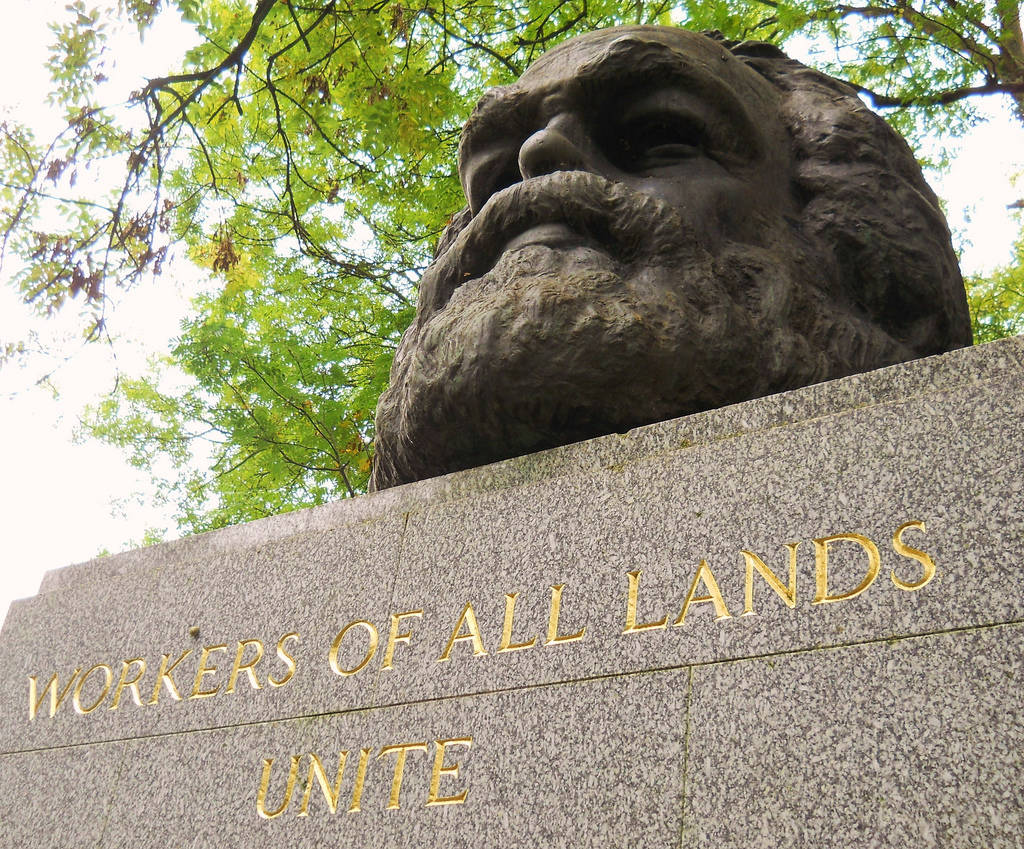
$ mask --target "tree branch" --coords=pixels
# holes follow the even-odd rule
[[[977,86],[960,87],[930,94],[904,97],[894,97],[880,94],[866,87],[847,81],[852,88],[871,99],[872,105],[878,108],[901,108],[921,106],[934,106],[947,105],[974,96],[997,94],[1007,94],[1015,97],[1024,94],[1024,83],[1006,83],[992,82]]]
[[[236,45],[217,66],[206,70],[154,78],[148,81],[142,92],[142,98],[157,90],[164,90],[174,85],[189,82],[197,82],[201,83],[189,98],[190,101],[195,99],[215,78],[228,69],[240,65],[255,39],[264,20],[276,4],[278,0],[259,0],[248,29]]]

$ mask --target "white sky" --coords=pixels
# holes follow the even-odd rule
[[[117,450],[96,442],[74,445],[72,437],[81,409],[113,389],[117,373],[132,374],[142,372],[147,355],[165,350],[187,308],[188,298],[195,286],[190,268],[170,269],[156,281],[122,297],[117,309],[116,331],[121,337],[115,346],[72,343],[64,347],[75,354],[53,376],[61,395],[32,383],[60,360],[33,359],[25,369],[0,368],[0,531],[6,543],[0,550],[0,611],[4,616],[11,599],[33,595],[45,570],[88,559],[105,549],[115,552],[128,547],[150,527],[174,528],[170,518],[147,502],[148,480],[125,463]],[[45,24],[59,15],[67,0],[5,0],[5,13],[19,25],[6,28],[0,36],[0,113],[8,112],[40,129],[40,139],[57,128],[44,105],[50,82],[44,64],[51,35]],[[117,59],[125,74],[114,81],[125,93],[138,86],[147,67],[154,76],[168,69],[189,33],[170,20],[142,44],[133,30],[117,41]],[[9,266],[0,275],[0,342],[22,338],[29,327],[41,328],[47,339],[76,336],[74,309],[42,324],[22,306],[8,284]]]
[[[0,551],[0,614],[5,615],[10,600],[35,594],[44,570],[88,559],[102,550],[120,551],[141,538],[147,527],[174,528],[170,518],[147,502],[147,481],[125,463],[116,450],[94,442],[73,445],[72,434],[82,407],[111,390],[118,370],[129,375],[141,371],[147,354],[165,350],[196,286],[185,269],[178,276],[172,271],[123,299],[115,318],[117,331],[124,337],[115,348],[97,344],[81,350],[55,375],[61,396],[55,399],[47,389],[25,387],[46,368],[35,362],[29,371],[0,369],[0,529],[4,543]],[[1024,195],[1024,183],[1015,189],[1009,177],[1024,170],[1024,131],[994,99],[985,109],[991,117],[964,139],[958,158],[946,176],[930,179],[939,196],[947,201],[952,227],[964,230],[970,244],[963,256],[965,273],[984,271],[1007,262],[1017,227],[1006,206]],[[0,114],[6,107],[37,125],[47,119],[40,111],[49,83],[43,63],[51,37],[45,25],[64,4],[64,0],[5,0],[5,16],[19,25],[6,27],[0,37]],[[151,34],[144,46],[133,36],[124,39],[117,49],[122,68],[137,67],[139,77],[166,72],[188,34],[172,25]],[[5,274],[0,276],[0,342],[20,337],[33,321],[8,288]],[[71,315],[46,325],[54,333]]]

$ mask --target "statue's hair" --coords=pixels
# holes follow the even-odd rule
[[[921,357],[972,344],[970,322],[962,279],[944,215],[906,141],[863,103],[852,87],[786,56],[777,48],[764,42],[729,42],[716,32],[707,32],[781,92],[781,116],[792,141],[794,191],[803,204],[800,225],[804,234],[817,242],[855,308]]]

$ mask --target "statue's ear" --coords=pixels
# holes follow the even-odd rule
[[[434,253],[434,258],[441,256],[454,242],[463,229],[467,226],[473,216],[468,205],[451,216],[437,243]]]

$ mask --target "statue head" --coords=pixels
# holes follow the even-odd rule
[[[421,283],[417,314],[397,350],[389,388],[379,400],[373,488],[378,489],[750,399],[971,344],[964,288],[944,218],[907,145],[843,83],[803,66],[765,43],[735,43],[671,27],[620,27],[579,36],[546,53],[512,85],[492,90],[481,99],[462,133],[458,168],[469,206],[453,218]]]

